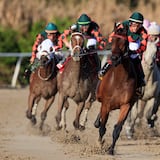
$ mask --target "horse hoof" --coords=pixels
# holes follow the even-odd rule
[[[94,123],[95,128],[99,128],[100,126],[100,121],[98,120],[97,119]]]
[[[26,117],[29,119],[33,118],[32,117],[32,116],[27,109],[26,113]]]
[[[73,125],[75,129],[79,129],[79,124],[77,124],[74,120]]]
[[[62,129],[62,127],[58,126],[56,128],[57,132],[58,131]]]
[[[37,122],[36,118],[33,116],[32,115],[31,121],[34,126]]]
[[[85,126],[80,125],[79,128],[80,131],[84,131],[85,130]]]
[[[107,151],[109,155],[114,155],[114,151],[113,148],[109,147]]]

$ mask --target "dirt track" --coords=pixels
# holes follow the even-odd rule
[[[91,109],[89,113],[87,126],[85,131],[81,132],[75,131],[72,125],[73,120],[75,116],[75,104],[71,99],[70,103],[71,105],[67,113],[67,125],[68,133],[64,133],[63,131],[56,131],[55,126],[55,118],[57,103],[57,99],[53,105],[50,109],[42,132],[38,128],[39,123],[35,126],[33,127],[30,122],[25,116],[25,112],[27,108],[28,88],[23,89],[0,89],[0,160],[54,160],[52,159],[65,160],[114,160],[160,160],[160,139],[159,134],[160,129],[157,132],[157,136],[153,136],[153,132],[148,129],[144,127],[140,127],[140,128],[136,133],[134,140],[127,140],[125,136],[124,129],[117,143],[115,156],[110,156],[104,153],[104,149],[101,151],[97,144],[98,134],[98,130],[93,127],[93,123],[98,112],[100,105],[98,102],[95,102]],[[107,131],[105,136],[105,141],[104,146],[108,147],[111,142],[111,136],[113,125],[116,121],[118,111],[113,111],[110,116],[107,127]],[[44,101],[42,101],[39,106],[37,116],[37,121],[39,122],[39,115],[42,110],[42,105]],[[160,128],[160,124],[157,122],[157,127]]]

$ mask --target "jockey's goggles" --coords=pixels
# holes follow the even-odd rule
[[[143,26],[142,25],[141,23],[131,22],[130,21],[130,26],[133,27],[139,28]]]

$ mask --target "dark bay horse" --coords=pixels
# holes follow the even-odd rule
[[[98,81],[98,77],[96,72],[90,61],[90,56],[91,56],[89,52],[85,52],[84,49],[85,38],[81,33],[77,32],[76,32],[71,35],[70,45],[71,43],[71,56],[70,56],[67,64],[66,64],[63,72],[58,74],[57,76],[59,96],[58,99],[58,111],[56,116],[57,128],[57,129],[66,128],[66,114],[65,116],[66,111],[69,106],[67,99],[70,98],[77,104],[76,115],[75,119],[73,123],[74,127],[77,129],[84,129],[80,124],[80,116],[83,109],[85,106],[85,114],[83,122],[86,121],[86,118],[88,110],[93,102],[96,100],[95,95],[96,86]]]
[[[99,139],[98,139],[101,145],[103,144],[103,140],[102,139],[106,131],[106,126],[105,128],[109,115],[109,113],[113,110],[120,109],[120,111],[117,123],[115,124],[114,129],[112,135],[113,138],[111,146],[106,150],[109,154],[113,155],[114,153],[114,149],[116,142],[118,139],[123,126],[129,112],[135,100],[136,81],[137,78],[135,72],[132,62],[131,62],[127,52],[128,44],[127,36],[127,32],[126,28],[120,28],[118,29],[115,25],[114,31],[115,33],[112,40],[112,49],[111,47],[112,54],[111,56],[112,64],[110,68],[99,83],[97,87],[97,89],[96,96],[98,101],[101,102],[101,107],[100,112],[97,118],[98,121],[99,119]]]
[[[36,114],[37,106],[41,98],[44,98],[45,102],[44,110],[41,113],[41,120],[40,129],[42,129],[44,122],[47,116],[47,113],[53,102],[54,102],[55,96],[58,90],[57,89],[57,81],[56,77],[57,73],[56,62],[55,56],[54,58],[50,58],[50,55],[46,52],[48,51],[44,51],[41,56],[40,59],[40,66],[31,74],[30,79],[30,90],[28,100],[28,109],[26,113],[27,118],[28,118],[31,120],[32,124],[36,124],[37,120],[36,119]]]

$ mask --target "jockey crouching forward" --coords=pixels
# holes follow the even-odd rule
[[[36,55],[39,50],[41,50],[40,48],[42,45],[43,41],[49,40],[48,39],[52,42],[52,46],[55,53],[55,57],[58,65],[58,63],[62,58],[63,60],[63,54],[59,51],[58,50],[62,48],[64,43],[67,47],[68,46],[70,45],[66,43],[68,42],[63,41],[60,37],[61,34],[60,33],[58,30],[57,26],[53,23],[48,23],[45,28],[46,38],[45,40],[41,41],[41,43],[39,43],[35,46],[32,47],[32,48],[34,47],[35,51],[33,52],[36,54],[31,54],[34,56],[32,56],[30,61],[32,65],[31,66],[31,72],[33,72],[39,65],[39,60],[38,60]],[[43,45],[48,44],[46,43],[43,44]]]
[[[89,50],[94,50],[95,45],[95,41],[93,39],[95,39],[97,41],[98,49],[101,50],[105,49],[106,44],[106,40],[105,39],[100,32],[98,24],[92,21],[86,14],[82,14],[78,19],[76,24],[73,24],[68,30],[64,30],[64,31],[61,35],[61,39],[66,42],[68,37],[69,36],[74,32],[79,32],[83,34],[86,38],[90,38],[92,39],[89,43],[87,46]],[[93,59],[94,63],[96,66],[96,72],[98,72],[100,68],[100,61],[97,52],[95,52],[95,53],[91,55]],[[59,66],[59,67],[63,67],[63,61]]]
[[[146,48],[147,42],[147,36],[148,38],[147,32],[143,26],[142,27],[143,22],[143,18],[144,19],[142,14],[138,12],[134,12],[130,17],[129,20],[125,21],[118,25],[119,28],[123,28],[124,27],[128,28],[127,34],[128,38],[129,46],[128,45],[129,50],[128,53],[134,65],[137,76],[138,81],[137,84],[137,92],[140,92],[139,94],[141,94],[141,89],[142,89],[141,87],[145,85],[143,67],[142,69],[141,61],[141,57]],[[103,67],[99,73],[99,78],[102,79],[102,78],[109,68],[110,64],[108,63],[106,63]],[[112,37],[114,34],[114,32],[112,32],[109,37],[109,42],[112,42]]]

